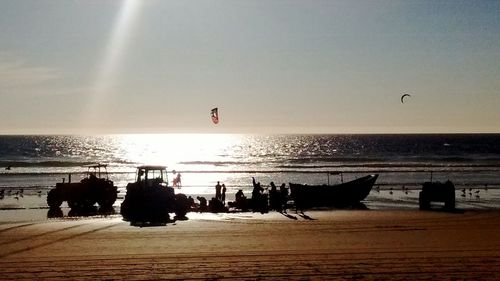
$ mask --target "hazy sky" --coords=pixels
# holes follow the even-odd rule
[[[24,0],[0,0],[0,133],[94,133],[143,132],[160,133],[183,132],[285,133],[500,132],[500,1],[374,1],[310,1],[250,0],[205,1],[131,0],[122,1]],[[219,107],[221,120],[218,125],[211,124],[210,109]],[[404,92],[413,95],[402,104],[399,98]]]

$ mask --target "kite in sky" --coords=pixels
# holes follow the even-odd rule
[[[401,98],[401,102],[404,103],[404,98],[407,97],[411,97],[411,95],[406,93],[402,95]]]
[[[211,111],[211,117],[212,121],[214,124],[218,124],[219,120],[218,108],[213,108]]]

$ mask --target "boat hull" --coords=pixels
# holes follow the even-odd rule
[[[374,175],[370,175],[337,185],[313,185],[290,183],[291,197],[292,197],[297,208],[300,209],[316,207],[330,207],[343,208],[357,205],[368,196],[374,184],[378,177],[378,173]]]

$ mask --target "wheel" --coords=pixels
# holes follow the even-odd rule
[[[59,208],[61,205],[63,200],[62,199],[60,193],[55,189],[53,189],[49,191],[47,197],[47,204],[48,204],[50,208]]]
[[[70,207],[72,209],[79,209],[80,207],[78,202],[74,200],[69,200],[67,201],[68,207]]]
[[[111,209],[113,205],[117,198],[117,194],[116,190],[114,190],[108,189],[110,190],[105,190],[100,196],[100,197],[97,202],[102,209]]]
[[[445,203],[445,209],[450,210],[454,210],[455,208],[455,198],[449,198]]]

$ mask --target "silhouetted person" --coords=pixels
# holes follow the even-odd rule
[[[281,211],[281,206],[280,202],[281,202],[277,188],[273,181],[269,184],[271,185],[271,189],[269,192],[269,197],[271,209],[278,211]]]
[[[207,209],[207,201],[204,197],[198,196],[197,199],[198,199],[200,203],[199,207],[199,211],[200,213],[206,211]]]
[[[238,202],[244,199],[246,199],[246,198],[242,190],[243,189],[239,189],[237,193],[235,194],[235,198],[236,202]]]
[[[264,207],[267,206],[267,202],[263,202],[264,197],[263,194],[264,189],[261,187],[260,182],[256,182],[254,177],[252,177],[253,181],[253,185],[252,198],[251,197],[252,203],[252,207],[253,211],[258,211],[263,210]]]
[[[253,188],[254,186],[252,193],[252,198],[259,198],[261,196],[264,189],[261,187],[260,182],[256,182],[254,177],[252,177],[253,183]]]
[[[227,190],[225,185],[223,182],[222,187],[221,200],[225,205],[226,190]]]
[[[190,209],[195,208],[196,204],[195,206],[195,202],[194,199],[190,196],[189,195],[188,200],[190,208]]]
[[[213,197],[209,202],[209,204],[208,208],[210,212],[216,213],[223,212],[227,212],[227,209],[222,202],[222,201]]]
[[[221,200],[221,190],[222,186],[221,186],[219,181],[217,181],[217,183],[215,187],[215,198],[219,200]]]
[[[139,182],[143,180],[142,177],[144,174],[144,170],[139,170],[138,173],[138,177],[137,181]]]
[[[286,187],[285,183],[282,183],[280,187],[280,200],[281,208],[286,214],[286,210],[288,198],[288,190]]]
[[[10,165],[6,167],[5,170],[11,170],[11,167],[13,166]]]
[[[177,173],[176,177],[173,180],[173,186],[176,187],[180,188],[182,186],[181,179],[181,173]]]

